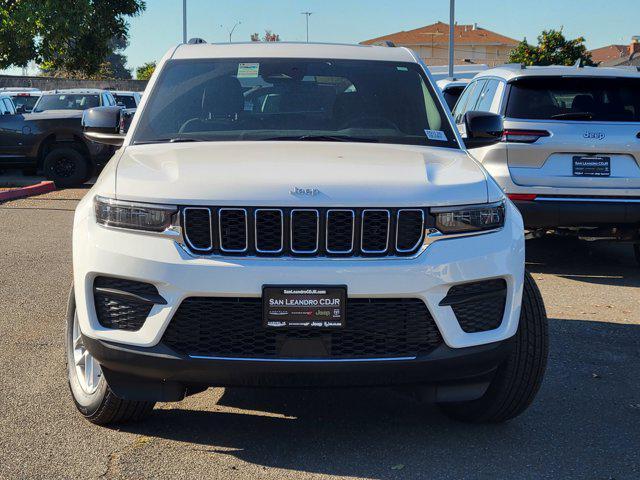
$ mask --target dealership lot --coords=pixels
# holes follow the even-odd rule
[[[528,242],[528,266],[542,290],[550,320],[551,351],[549,369],[539,397],[525,414],[504,426],[467,426],[447,420],[436,408],[409,401],[400,393],[383,390],[327,391],[254,391],[238,389],[213,389],[176,404],[162,404],[147,422],[115,429],[99,428],[81,419],[71,404],[65,379],[63,323],[67,292],[71,282],[71,229],[73,208],[86,189],[65,190],[0,205],[1,244],[0,355],[0,453],[0,478],[147,478],[175,476],[179,478],[326,478],[330,476],[360,478],[637,478],[640,474],[640,292],[640,273],[629,246],[585,243],[563,238],[546,238]]]

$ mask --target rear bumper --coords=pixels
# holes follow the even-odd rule
[[[111,389],[120,397],[140,400],[173,401],[181,400],[187,394],[199,391],[208,386],[293,387],[339,387],[411,385],[426,386],[436,401],[459,401],[477,398],[483,394],[497,366],[505,360],[512,348],[513,339],[478,346],[455,349],[442,345],[427,355],[413,359],[383,359],[356,361],[301,359],[256,360],[245,359],[195,358],[179,354],[162,344],[151,347],[137,347],[98,340],[84,336],[84,343],[101,365]]]
[[[604,198],[593,197],[589,198],[553,197],[538,197],[534,200],[514,200],[515,204],[520,211],[523,217],[525,228],[583,227],[640,227],[640,197],[624,199]]]

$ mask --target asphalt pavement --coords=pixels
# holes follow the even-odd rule
[[[241,478],[292,479],[312,478],[431,479],[640,479],[640,271],[628,245],[592,244],[565,238],[549,237],[528,242],[528,267],[541,288],[550,320],[551,351],[547,375],[537,399],[526,413],[504,426],[467,425],[450,421],[435,408],[391,390],[277,390],[211,389],[176,404],[160,404],[150,419],[140,424],[111,428],[93,426],[76,414],[66,383],[63,345],[64,315],[71,278],[71,235],[73,208],[86,190],[66,190],[0,205],[0,479],[110,478],[237,479]]]

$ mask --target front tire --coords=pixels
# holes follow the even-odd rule
[[[100,366],[84,346],[80,332],[75,305],[74,292],[72,288],[68,305],[65,338],[68,382],[72,397],[78,411],[90,422],[101,425],[130,422],[141,420],[150,414],[156,402],[133,401],[121,399],[112,392],[102,373]]]
[[[441,404],[441,408],[445,414],[456,420],[474,423],[500,423],[510,420],[525,411],[532,402],[541,385],[546,367],[548,352],[548,325],[545,308],[539,290],[530,274],[525,272],[524,289],[518,330],[514,339],[515,344],[509,357],[498,368],[485,394],[478,400],[445,404]]]
[[[67,147],[58,147],[49,152],[44,159],[43,166],[44,173],[46,177],[54,182],[56,186],[62,188],[78,186],[82,185],[89,178],[90,166],[86,158],[79,152],[73,148]]]

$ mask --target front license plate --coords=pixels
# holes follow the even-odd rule
[[[314,329],[341,328],[345,326],[347,291],[345,286],[263,286],[263,312],[264,326],[272,328],[310,328]]]
[[[573,176],[596,177],[609,177],[611,173],[610,162],[610,157],[589,157],[573,156]]]

